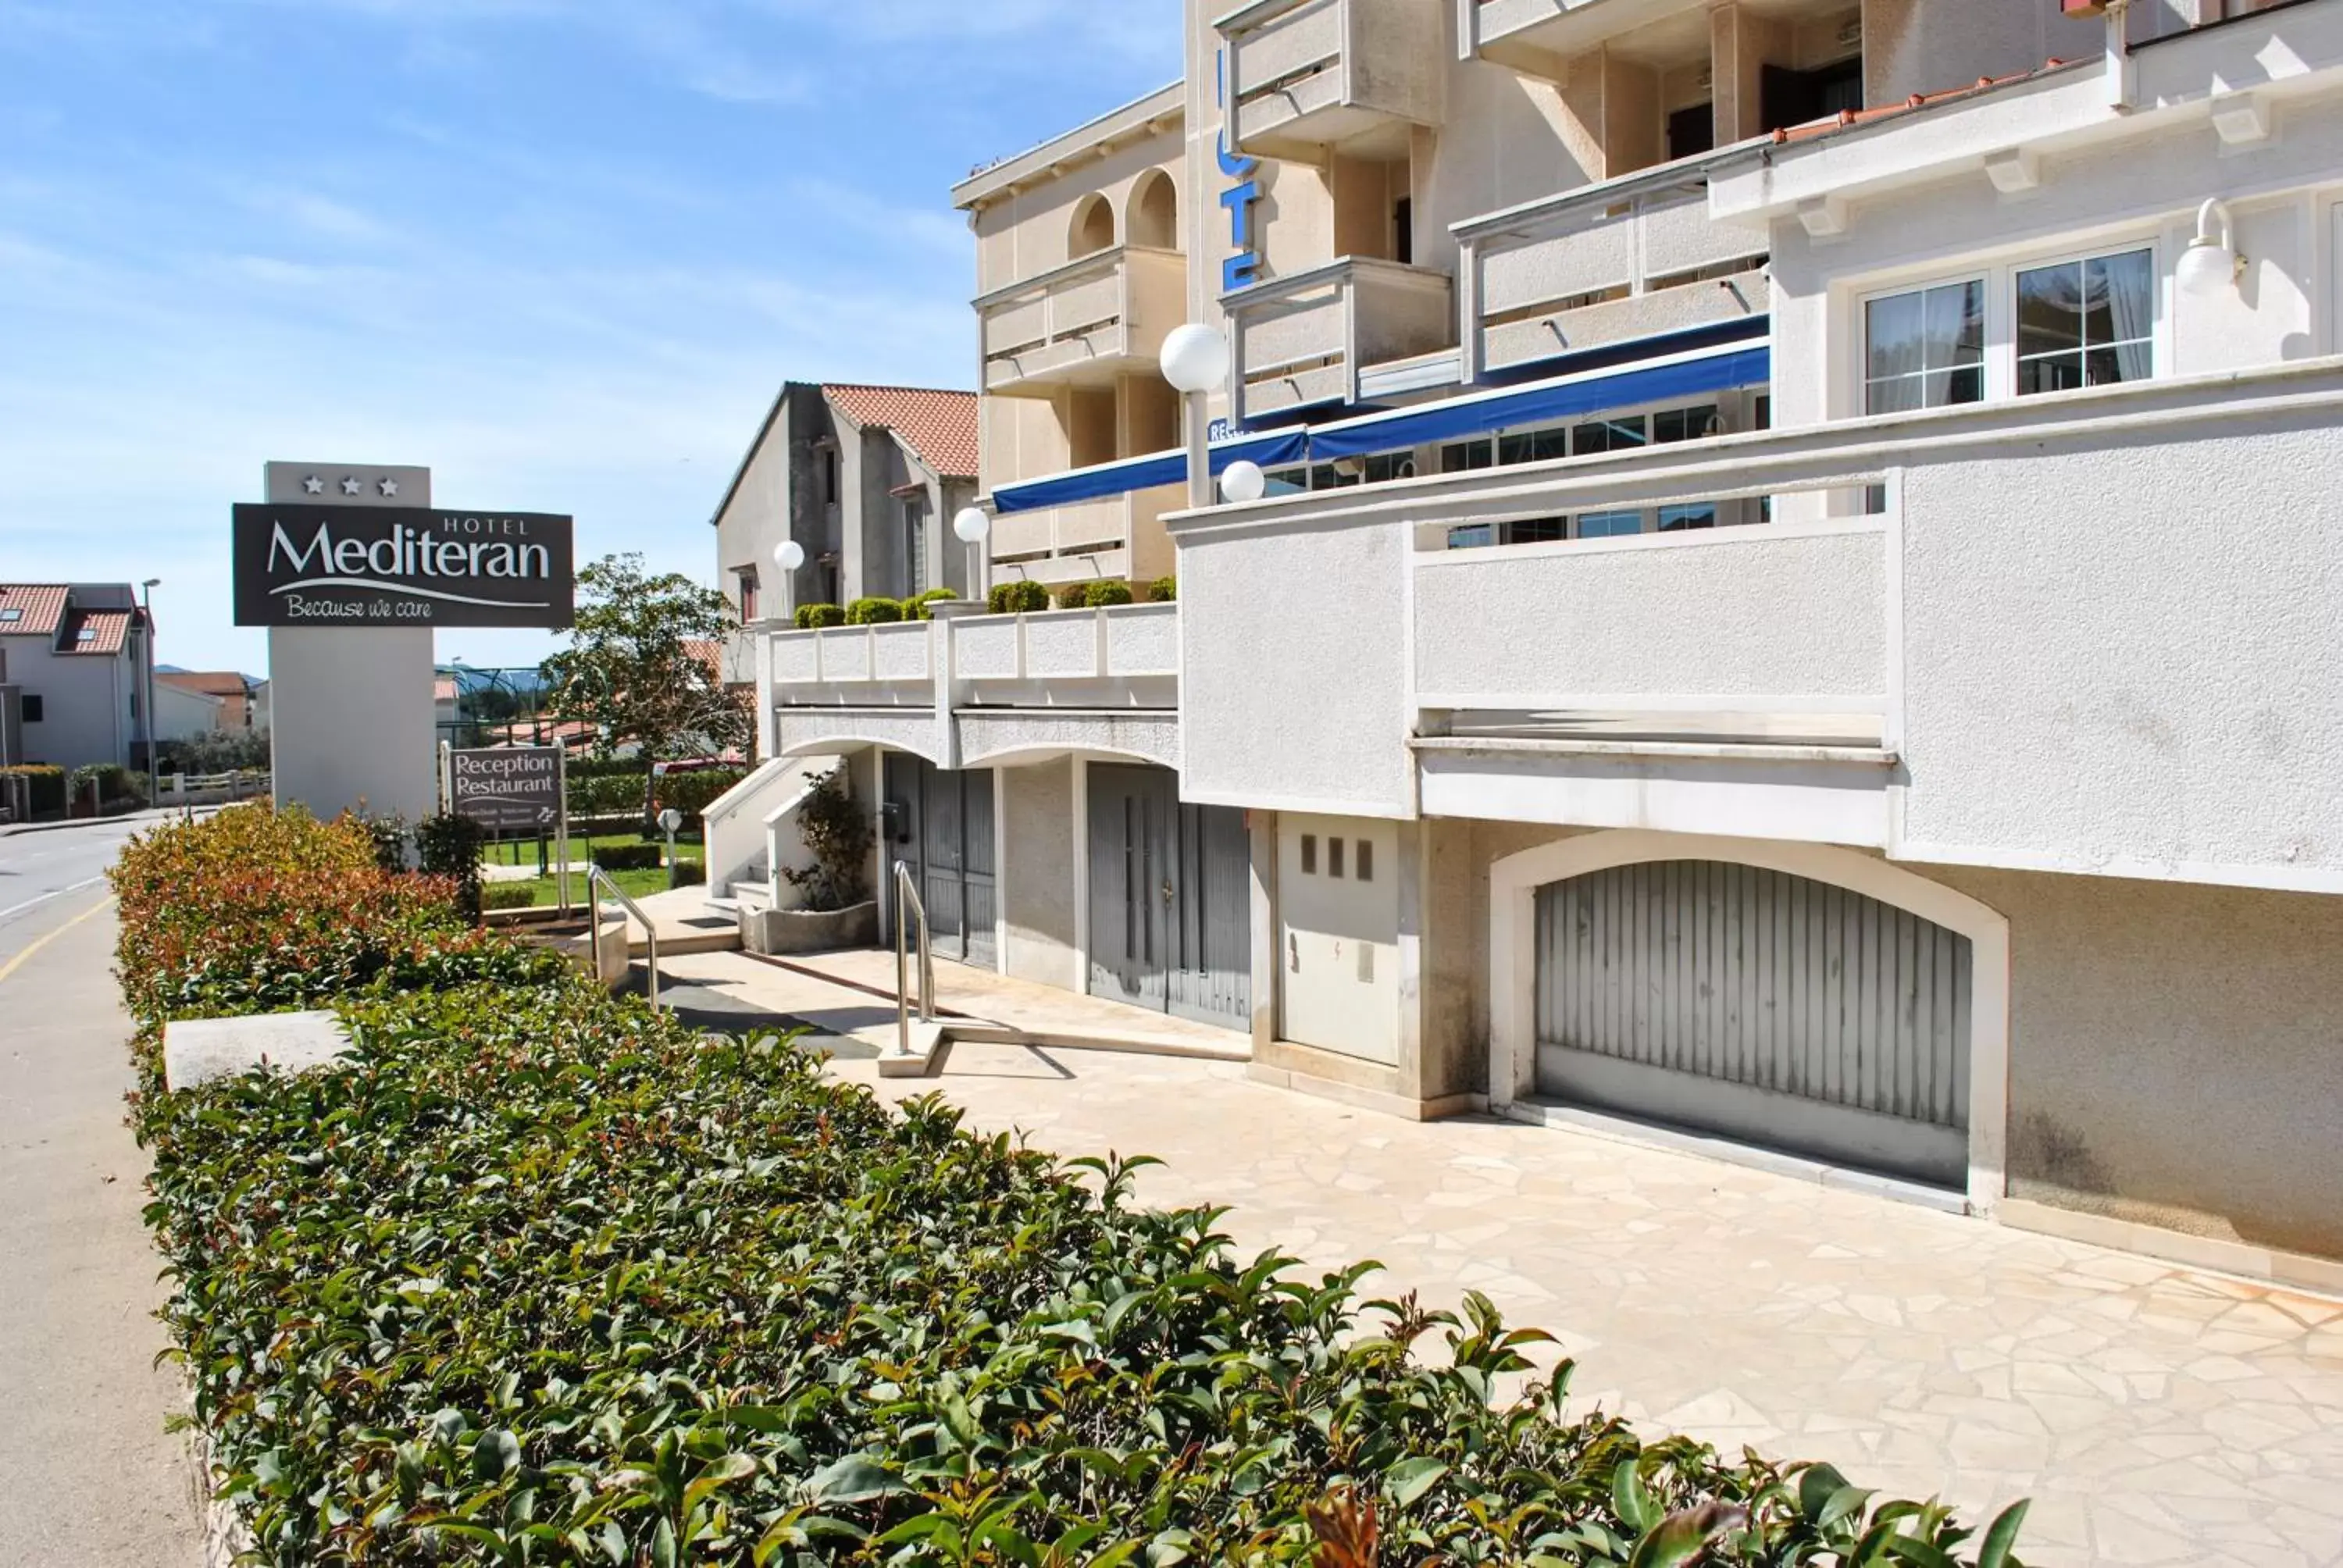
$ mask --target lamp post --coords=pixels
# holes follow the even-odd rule
[[[969,547],[968,598],[979,603],[984,603],[989,596],[988,572],[984,546],[990,533],[990,516],[980,508],[971,506],[962,509],[955,516],[952,526],[955,537]]]
[[[156,578],[144,580],[141,586],[144,628],[142,639],[145,652],[144,692],[141,703],[142,727],[149,781],[148,806],[156,806],[159,797],[159,769],[156,753],[155,681],[155,626],[151,607],[151,590],[163,580]]]
[[[806,559],[803,547],[794,538],[784,540],[773,548],[772,558],[780,577],[782,614],[778,618],[787,621],[793,621],[795,608],[795,576]]]
[[[1166,337],[1159,358],[1165,380],[1185,397],[1189,503],[1191,508],[1210,507],[1213,501],[1209,455],[1208,396],[1226,384],[1232,368],[1232,347],[1225,335],[1212,326],[1190,322],[1173,329]]]

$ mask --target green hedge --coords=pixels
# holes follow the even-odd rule
[[[660,775],[655,791],[657,808],[663,809],[670,807],[683,813],[689,828],[696,830],[706,807],[744,779],[748,774],[747,769],[729,767],[669,771]]]
[[[25,779],[29,785],[30,810],[35,814],[56,812],[65,809],[66,772],[62,768],[45,765],[19,765],[0,769],[0,778],[13,778]],[[6,794],[0,794],[0,799],[7,799]]]
[[[1132,1161],[1053,1160],[1007,1136],[975,1137],[933,1096],[891,1109],[782,1040],[714,1041],[554,965],[471,985],[426,980],[341,1000],[356,1058],[347,1070],[290,1080],[259,1074],[171,1095],[153,1080],[157,991],[134,981],[145,1081],[133,1112],[153,1158],[151,1221],[174,1285],[166,1314],[230,1499],[272,1564],[870,1564],[1492,1563],[1981,1564],[2006,1568],[2020,1509],[1976,1543],[1938,1506],[1882,1502],[1827,1468],[1721,1458],[1682,1438],[1644,1442],[1613,1418],[1564,1415],[1564,1376],[1520,1387],[1531,1332],[1507,1329],[1478,1295],[1461,1318],[1357,1294],[1371,1264],[1316,1276],[1284,1256],[1235,1254],[1209,1208],[1155,1213],[1129,1204]],[[125,979],[155,956],[125,920]],[[448,933],[480,952],[527,950],[503,935]],[[265,947],[246,955],[264,970],[292,960]]]
[[[1177,602],[1177,577],[1167,576],[1155,579],[1149,587],[1149,602]]]
[[[569,779],[567,787],[568,808],[571,817],[643,817],[649,770],[639,769],[631,772]]]
[[[874,625],[897,623],[904,618],[902,603],[897,599],[877,597],[867,597],[853,600],[846,608],[845,618],[848,625]]]
[[[629,844],[596,846],[590,852],[591,862],[611,871],[654,869],[664,864],[664,849],[660,843]]]
[[[1018,614],[1041,611],[1050,608],[1050,594],[1045,585],[1028,579],[1017,579],[994,585],[988,596],[988,610],[994,614]]]
[[[1103,608],[1134,603],[1133,592],[1129,584],[1118,580],[1090,583],[1083,603],[1091,608]]]
[[[928,620],[932,618],[932,608],[938,602],[954,599],[958,597],[953,589],[939,588],[901,600],[902,618],[906,620]]]
[[[93,781],[96,784],[100,800],[106,803],[131,800],[144,800],[146,793],[146,779],[143,772],[136,773],[118,763],[87,764],[73,769],[67,781],[68,801],[86,801]]]
[[[834,604],[822,603],[799,606],[794,613],[795,626],[800,629],[815,629],[837,628],[846,624],[847,613],[843,608]]]

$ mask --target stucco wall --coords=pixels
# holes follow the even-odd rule
[[[44,719],[23,726],[24,759],[71,769],[96,763],[126,761],[137,729],[128,712],[134,666],[129,657],[53,654],[45,637],[7,638],[7,678],[26,695],[41,697]]]
[[[1073,855],[1077,834],[1073,818],[1073,760],[1062,759],[997,770],[997,798],[1001,814],[1004,861],[1001,869],[1003,970],[1009,976],[1071,990],[1082,989],[1076,951],[1077,933]]]
[[[2037,66],[2051,57],[2072,60],[2094,56],[2103,48],[2104,25],[2096,19],[2066,19],[2051,0],[1869,0],[1863,5],[1865,103],[1891,105],[1915,93],[1934,93]]]
[[[1405,711],[1403,525],[1376,524],[1187,534],[1179,540],[1182,627],[1183,798],[1210,803],[1328,810],[1337,814],[1403,817],[1410,812],[1412,762],[1403,744],[1413,718]]]
[[[1457,551],[1425,557],[1415,582],[1417,685],[1429,706],[1441,695],[1706,694],[1881,697],[1885,677],[1885,535],[1877,529],[1803,536],[1762,529],[1732,529],[1503,552]]]
[[[1928,876],[1990,904],[2011,920],[2012,1000],[2010,1166],[2012,1196],[2279,1249],[2343,1257],[2343,897],[1966,869],[1920,868]]]
[[[1905,606],[1906,682],[1904,857],[2122,872],[2153,866],[2223,879],[2343,872],[2335,781],[2343,776],[2343,667],[2318,654],[2343,638],[2343,517],[2328,479],[2343,463],[2343,431],[2320,412],[2224,423],[2192,439],[2185,429],[2009,446],[1913,468],[1906,476]]]

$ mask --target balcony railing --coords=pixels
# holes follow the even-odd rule
[[[1313,157],[1328,148],[1392,141],[1410,125],[1436,126],[1441,122],[1444,77],[1440,0],[1254,0],[1218,20],[1227,48],[1234,140],[1246,152],[1282,157]]]
[[[1185,492],[1174,484],[1048,508],[1001,514],[994,522],[990,541],[996,577],[1001,580],[1021,578],[1053,584],[1081,580],[1150,580],[1173,572],[1172,548],[1157,519],[1181,504]]]
[[[1180,656],[1177,605],[1163,603],[1005,616],[949,616],[930,621],[773,633],[771,664],[777,700],[783,705],[926,706],[937,701],[940,688],[955,689],[962,699],[1004,706],[1054,706],[1067,694],[1048,689],[1061,683],[1077,695],[1094,695],[1098,683],[1129,682],[1122,706],[1171,708]]]
[[[998,395],[1045,396],[1062,386],[1110,382],[1115,375],[1153,364],[1167,333],[1185,319],[1185,263],[1178,252],[1125,246],[1090,256],[976,300],[983,347],[985,391]]]
[[[1288,408],[1329,402],[1360,402],[1360,378],[1368,367],[1455,347],[1454,285],[1445,273],[1375,259],[1353,257],[1247,287],[1222,299],[1232,326],[1240,418],[1253,419]]]
[[[1456,0],[1460,53],[1542,75],[1557,75],[1560,64],[1620,34],[1683,13],[1700,14],[1707,0]]]
[[[1574,191],[1457,226],[1466,377],[1616,342],[1764,315],[1771,308],[1765,236],[1761,230],[1715,221],[1709,216],[1705,176],[1697,164],[1670,167]]]

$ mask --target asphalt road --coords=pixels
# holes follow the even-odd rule
[[[195,1475],[183,1440],[164,1428],[184,1402],[176,1368],[153,1364],[167,1341],[153,1312],[164,1295],[141,1218],[145,1159],[124,1123],[122,1097],[133,1081],[126,1047],[130,1030],[110,976],[115,924],[102,873],[137,824],[120,822],[0,838],[0,1563],[105,1568],[194,1568],[202,1559]]]

